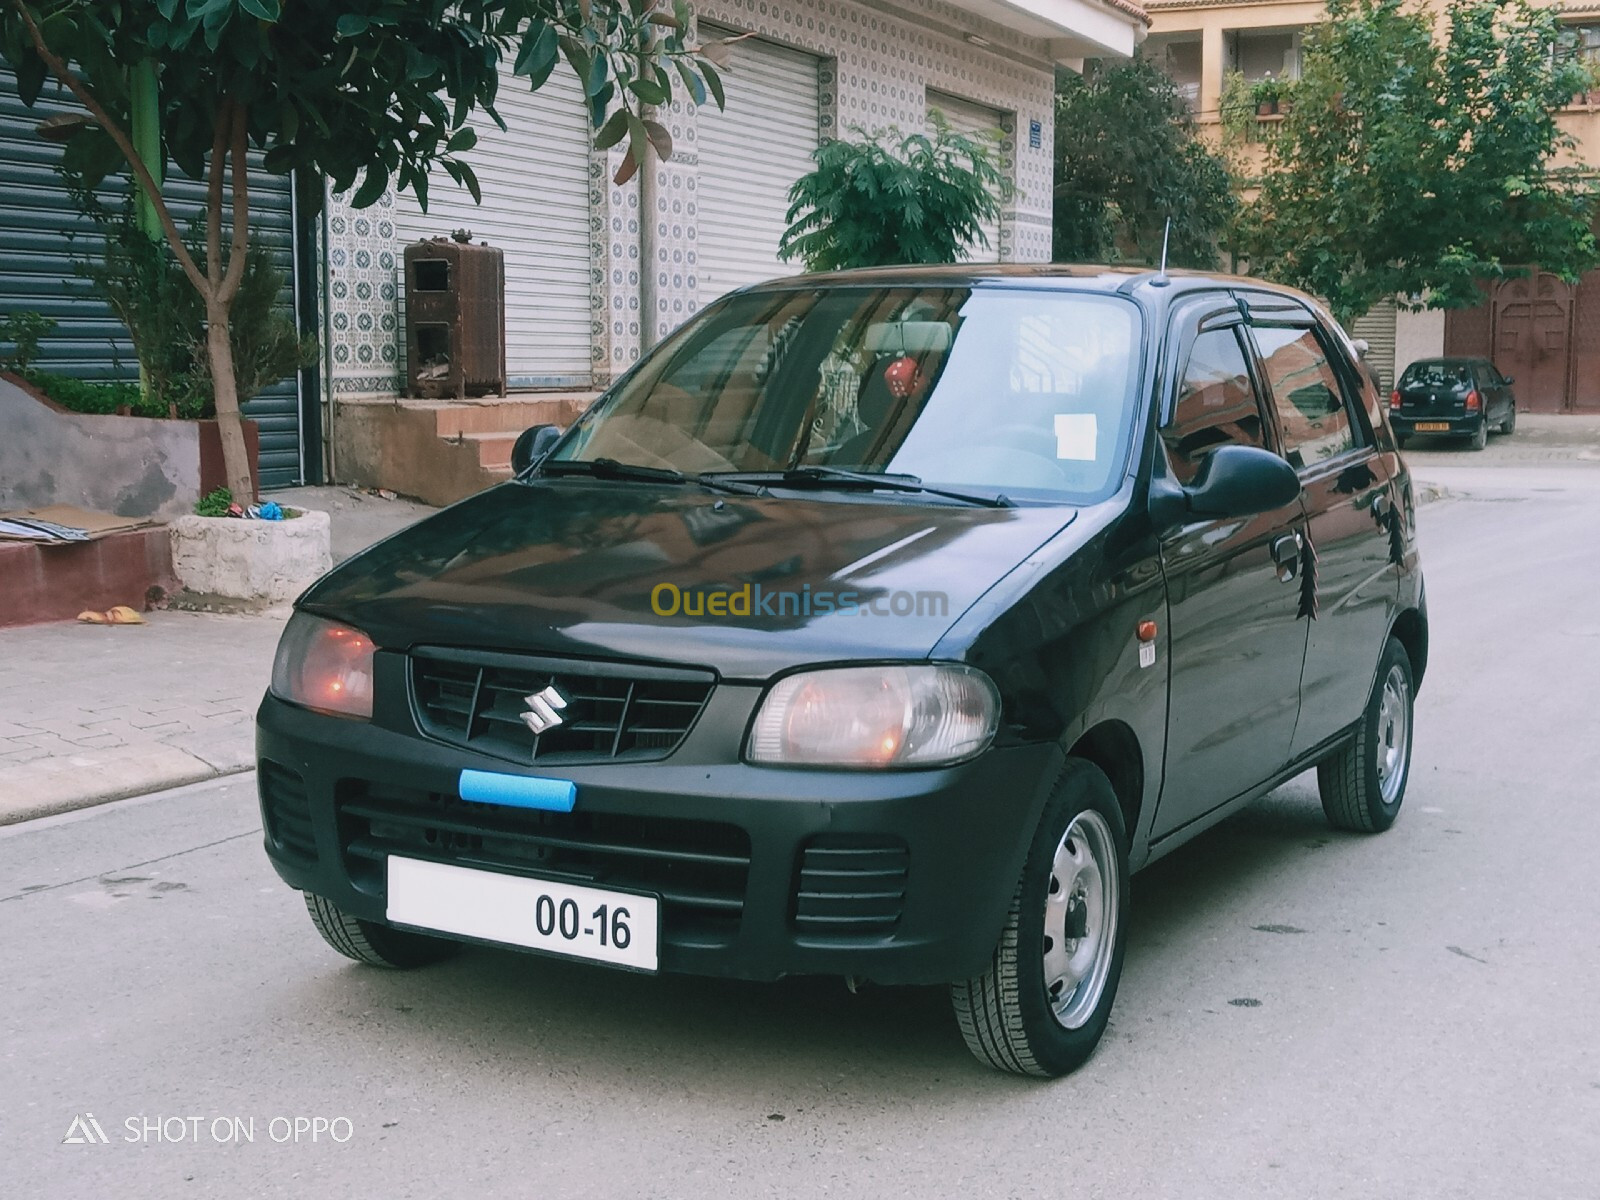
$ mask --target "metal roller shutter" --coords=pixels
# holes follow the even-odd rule
[[[1354,322],[1350,331],[1352,338],[1364,339],[1369,347],[1365,360],[1379,377],[1385,390],[1392,389],[1395,377],[1396,333],[1397,311],[1394,301],[1384,301],[1375,306],[1366,314]]]
[[[37,311],[58,321],[58,330],[41,346],[40,367],[94,381],[137,378],[137,361],[123,326],[74,270],[74,263],[98,252],[96,227],[73,208],[57,168],[63,148],[37,138],[35,128],[47,115],[82,111],[65,91],[50,84],[33,110],[22,105],[11,68],[0,64],[0,312]],[[245,414],[259,422],[261,431],[260,483],[264,487],[287,486],[302,480],[299,381],[292,377],[245,404]],[[286,281],[283,305],[292,312],[293,247],[291,178],[266,174],[253,154],[251,214],[257,233],[272,251]],[[180,227],[202,212],[206,188],[173,170],[165,189]]]
[[[999,111],[967,100],[930,89],[927,93],[926,104],[929,112],[938,110],[952,129],[986,145],[997,160],[1000,156],[1003,114]],[[980,227],[987,244],[973,243],[962,254],[963,261],[998,261],[1000,254],[1000,221],[984,222]],[[931,116],[928,122],[928,133],[934,132]]]
[[[503,132],[486,117],[473,122],[480,139],[475,149],[463,156],[476,171],[484,200],[480,207],[440,169],[431,176],[426,214],[409,190],[396,197],[396,229],[401,245],[465,228],[505,254],[508,387],[586,386],[592,378],[589,164],[593,132],[578,80],[564,61],[536,93],[504,66],[496,105],[508,128]],[[403,310],[403,264],[397,255],[397,290]]]
[[[779,260],[777,250],[787,225],[788,193],[795,181],[814,167],[813,154],[819,144],[818,58],[751,38],[731,44],[731,60],[723,74],[728,101],[724,112],[708,104],[699,108],[698,245],[698,287],[701,298],[712,299],[732,289],[800,271],[800,264]],[[708,30],[704,36],[725,36]]]

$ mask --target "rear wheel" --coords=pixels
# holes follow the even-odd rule
[[[305,892],[305,902],[314,926],[329,946],[350,959],[370,965],[394,969],[409,969],[425,966],[449,958],[460,950],[460,944],[449,940],[413,933],[351,916],[324,898]]]
[[[1410,660],[1400,642],[1390,637],[1380,662],[1375,685],[1355,737],[1318,765],[1319,790],[1326,817],[1334,828],[1355,832],[1384,832],[1398,816],[1409,775],[1414,689]]]
[[[1394,437],[1397,448],[1404,449],[1410,440],[1410,434],[1395,432]]]
[[[1094,765],[1072,758],[1065,766],[1033,840],[999,942],[986,972],[951,987],[953,1006],[967,1046],[978,1059],[1003,1071],[1043,1077],[1063,1076],[1087,1061],[1104,1033],[1120,977],[1126,940],[1127,840],[1120,808],[1107,777]]]
[[[1488,426],[1488,421],[1486,416],[1479,421],[1470,438],[1469,446],[1472,451],[1482,451],[1487,446]]]

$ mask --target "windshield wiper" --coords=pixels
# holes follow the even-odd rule
[[[553,477],[581,475],[599,479],[681,485],[692,481],[708,488],[737,494],[758,495],[763,491],[760,487],[720,478],[714,473],[689,476],[675,469],[625,463],[609,457],[601,457],[590,460],[558,460],[545,462],[538,467],[539,474]]]
[[[983,507],[1004,508],[1015,507],[1015,503],[1003,494],[990,496],[926,485],[919,477],[909,474],[882,474],[859,472],[824,466],[803,466],[782,471],[762,472],[722,472],[700,477],[704,480],[798,487],[850,487],[932,495]]]

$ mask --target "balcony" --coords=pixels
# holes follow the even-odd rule
[[[1090,57],[1130,58],[1142,41],[1151,21],[1144,9],[1133,0],[953,0],[951,7],[1023,35],[1046,43],[1051,57],[1060,62],[1071,62]]]

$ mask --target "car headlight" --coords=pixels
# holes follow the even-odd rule
[[[373,706],[373,643],[367,635],[354,628],[299,611],[292,616],[280,640],[273,666],[271,690],[280,699],[327,714],[370,719]]]
[[[943,766],[970,758],[986,749],[997,730],[1000,706],[997,688],[983,672],[965,666],[917,664],[824,669],[787,676],[772,686],[762,702],[751,731],[746,752],[747,760],[755,764],[871,768]]]

